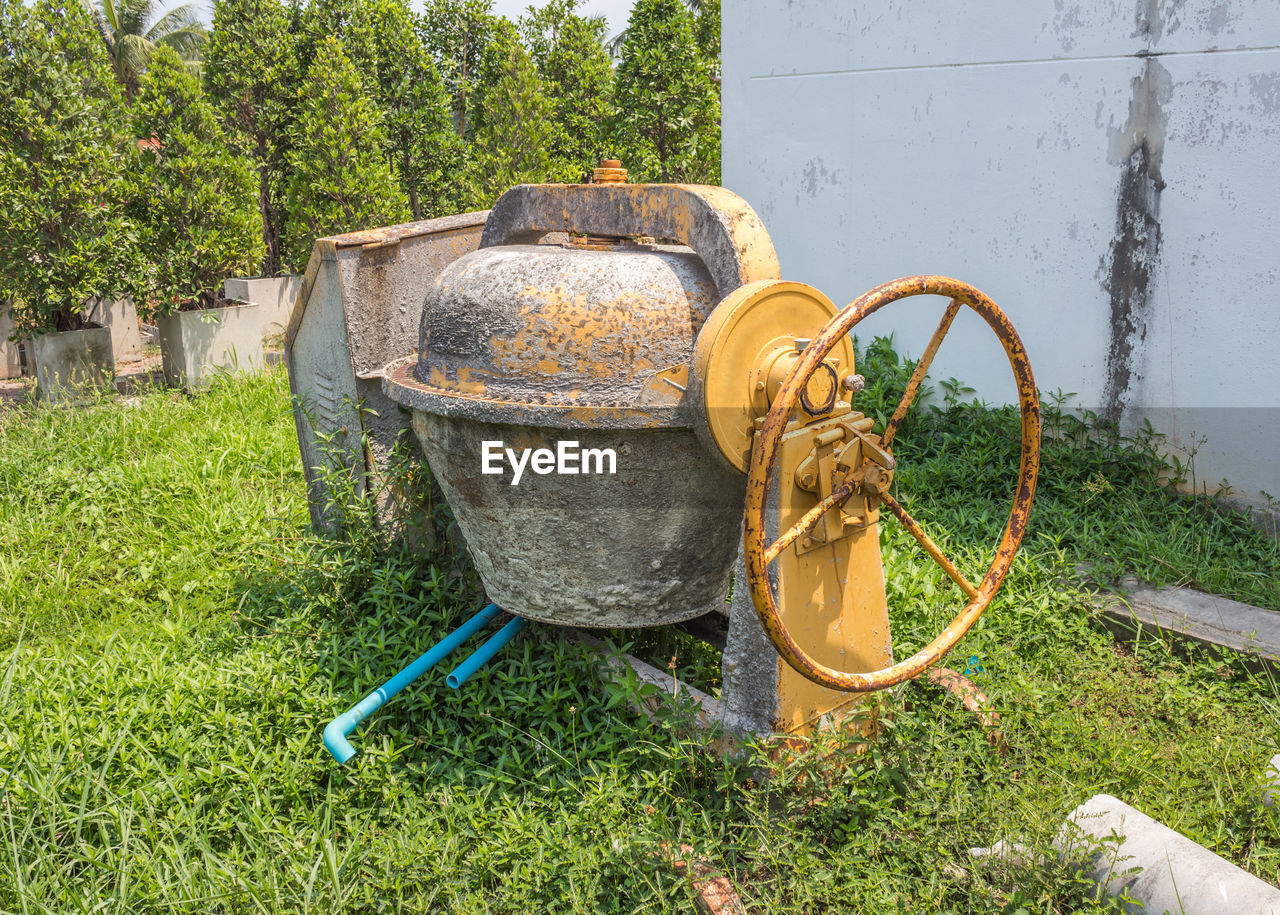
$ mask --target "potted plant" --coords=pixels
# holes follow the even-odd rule
[[[12,338],[28,337],[42,399],[78,398],[85,390],[108,386],[115,370],[109,331],[86,320],[83,308],[88,298],[124,292],[134,257],[134,233],[124,213],[126,191],[123,172],[128,156],[128,141],[123,126],[124,103],[101,42],[97,40],[84,5],[76,0],[41,0],[31,8],[7,2],[0,10],[0,119],[0,279],[0,297],[11,301]]]
[[[13,324],[10,314],[10,303],[6,300],[0,302],[0,380],[6,380],[19,377],[23,374],[23,362],[20,350],[20,344],[15,337]]]
[[[295,302],[302,285],[303,274],[283,273],[275,276],[259,276],[227,278],[224,283],[223,292],[225,299],[234,302],[249,303],[258,306],[263,337],[267,341],[282,337],[286,332]]]
[[[176,52],[161,46],[152,56],[134,101],[132,122],[138,150],[132,190],[132,206],[139,233],[139,248],[150,263],[139,280],[143,309],[157,317],[164,371],[168,382],[192,388],[202,385],[217,371],[249,371],[262,367],[261,325],[257,305],[229,303],[219,292],[226,277],[260,261],[263,252],[262,219],[257,204],[258,187],[249,163],[226,146],[212,106]]]

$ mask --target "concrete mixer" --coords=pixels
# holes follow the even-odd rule
[[[756,214],[741,198],[718,186],[627,184],[620,163],[606,160],[588,185],[523,185],[505,192],[491,211],[319,240],[286,339],[298,428],[317,524],[324,524],[318,444],[346,435],[345,468],[357,482],[373,474],[395,435],[410,429],[457,522],[491,604],[327,728],[324,741],[341,763],[355,752],[346,737],[363,718],[506,611],[510,620],[447,679],[458,687],[528,622],[583,630],[680,624],[726,614],[722,693],[707,716],[735,733],[804,733],[868,694],[918,676],[947,653],[986,609],[1007,573],[1026,527],[1039,464],[1040,416],[1036,387],[1024,347],[1005,314],[976,287],[942,276],[905,277],[874,288],[841,310],[813,286],[781,279],[773,244]],[[1021,416],[1020,467],[1008,520],[983,579],[970,583],[893,495],[894,440],[947,331],[962,307],[977,313],[1002,343],[1017,384]],[[906,659],[894,660],[878,532],[885,508],[959,587],[967,600],[937,637]],[[881,430],[857,407],[866,380],[858,374],[850,334],[867,315],[912,296],[941,296],[942,316],[895,410]]]

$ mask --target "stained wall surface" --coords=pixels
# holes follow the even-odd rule
[[[993,0],[964,4],[890,0],[724,0],[723,77],[724,183],[756,207],[774,239],[785,278],[812,282],[841,304],[882,281],[913,273],[947,273],[979,286],[1007,310],[1028,346],[1040,389],[1074,394],[1070,402],[1133,426],[1149,418],[1183,460],[1194,450],[1197,478],[1211,489],[1225,478],[1240,497],[1262,503],[1262,490],[1280,496],[1280,37],[1280,4],[1270,0]],[[999,348],[976,317],[963,312],[934,364],[933,379],[959,378],[989,401],[1013,401],[1013,383]],[[901,351],[918,356],[944,307],[942,300],[915,299],[870,318],[858,336],[893,333]]]

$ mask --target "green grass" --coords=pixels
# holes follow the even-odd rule
[[[1085,912],[1103,910],[1064,867],[975,866],[966,850],[1007,837],[1042,849],[1069,809],[1100,790],[1115,794],[1272,882],[1280,869],[1280,815],[1255,802],[1262,766],[1280,744],[1280,691],[1231,657],[1173,653],[1157,642],[1117,646],[1076,584],[1075,565],[1087,559],[1104,580],[1128,573],[1159,581],[1188,581],[1278,609],[1276,544],[1200,501],[1173,496],[1155,482],[1161,470],[1149,441],[1123,441],[1057,412],[1031,531],[1002,593],[958,653],[979,656],[985,672],[974,676],[1000,710],[1009,753],[998,755],[954,701],[915,685],[884,698],[888,727],[865,755],[831,754],[827,744],[778,765],[755,753],[733,761],[705,755],[691,740],[678,708],[652,722],[632,712],[629,690],[604,680],[594,659],[541,626],[506,648],[485,676],[454,693],[433,670],[353,736],[362,753],[344,769],[332,765],[318,738],[323,725],[477,607],[475,583],[449,566],[373,549],[367,537],[331,544],[310,535],[285,377],[279,370],[190,397],[155,390],[127,405],[107,400],[88,409],[1,408],[0,440],[0,912],[684,912],[693,909],[687,882],[664,864],[664,848],[683,841],[723,868],[755,911]],[[961,405],[944,414],[924,409],[899,438],[899,496],[970,574],[979,574],[1008,509],[1011,414]],[[882,533],[899,652],[926,638],[960,605],[955,587],[889,523]],[[880,342],[863,359],[872,409],[885,413],[909,370]],[[690,650],[681,665],[707,663]]]
[[[273,559],[279,543],[300,536],[307,515],[298,491],[302,478],[287,400],[279,382],[223,385],[210,397],[189,398],[159,390],[123,405],[107,398],[85,410],[0,407],[0,644],[49,631],[69,631],[108,617],[177,614],[204,619],[226,607],[244,571],[258,558]]]

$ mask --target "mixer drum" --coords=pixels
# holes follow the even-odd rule
[[[674,623],[724,607],[739,538],[746,479],[698,444],[684,395],[695,337],[720,297],[702,261],[686,247],[624,244],[540,245],[486,247],[460,258],[441,274],[424,305],[418,357],[391,369],[385,386],[390,396],[413,410],[413,425],[433,474],[450,504],[490,599],[515,614],[544,622],[591,627],[637,627]],[[529,453],[518,481],[511,462]],[[552,467],[538,449],[567,458]]]

